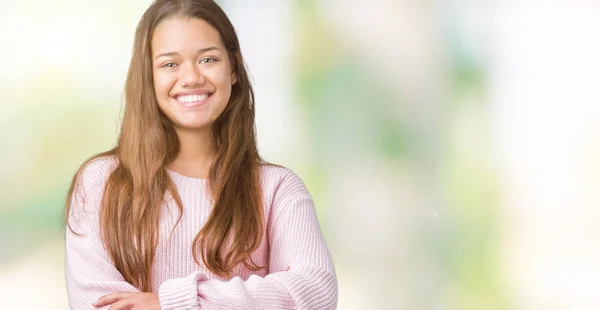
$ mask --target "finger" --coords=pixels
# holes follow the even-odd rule
[[[129,298],[125,298],[114,303],[110,306],[108,310],[129,310],[133,307],[134,301],[133,299]]]
[[[117,302],[118,301],[127,298],[132,294],[134,293],[128,292],[115,292],[117,293],[112,293],[101,297],[97,302],[93,304],[96,307],[100,307]]]

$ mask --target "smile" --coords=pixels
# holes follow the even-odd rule
[[[208,99],[211,95],[212,94],[208,94],[204,93],[206,94],[194,95],[184,95],[178,96],[175,98],[182,106],[190,108],[197,107],[204,104]]]

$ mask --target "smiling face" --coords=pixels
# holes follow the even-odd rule
[[[154,31],[151,42],[154,86],[155,95],[160,109],[173,123],[177,130],[187,130],[210,129],[211,125],[223,111],[230,99],[232,86],[237,79],[218,31],[208,23],[202,19],[176,16],[164,20],[158,24]]]

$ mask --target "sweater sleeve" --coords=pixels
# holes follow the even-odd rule
[[[320,229],[312,199],[308,194],[286,200],[278,217],[269,219],[273,222],[269,231],[270,253],[269,273],[266,277],[252,276],[245,281],[238,277],[225,281],[210,279],[200,272],[193,273],[187,277],[167,280],[160,287],[159,296],[163,310],[180,309],[335,309],[337,302],[337,283],[334,266]]]
[[[71,200],[68,222],[70,226],[66,226],[65,247],[65,264],[67,291],[71,309],[108,309],[110,305],[100,308],[95,308],[93,305],[100,297],[113,292],[122,291],[139,292],[136,288],[127,282],[114,266],[105,250],[99,235],[98,210],[109,165],[106,160],[98,159],[89,163],[82,171],[77,180]]]

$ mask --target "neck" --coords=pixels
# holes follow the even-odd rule
[[[168,168],[180,174],[187,176],[199,178],[207,178],[209,170],[213,160],[215,152],[215,147],[213,142],[212,133],[210,129],[199,131],[189,131],[178,129],[177,132],[180,144],[180,150],[174,161],[168,165]]]

